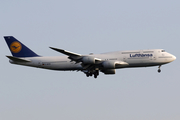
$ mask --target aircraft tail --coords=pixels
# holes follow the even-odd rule
[[[11,52],[14,57],[35,57],[40,56],[38,55],[23,44],[15,38],[12,36],[4,36],[4,38]]]

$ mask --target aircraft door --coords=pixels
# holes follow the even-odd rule
[[[146,62],[146,58],[142,57],[141,56],[139,60],[141,64],[147,63]],[[143,50],[140,50],[140,54],[143,54]]]
[[[155,61],[157,57],[156,54],[158,53],[155,53],[160,51],[156,51],[153,55],[152,59]]]
[[[126,55],[123,56],[123,61],[126,62],[127,62],[126,59]]]
[[[42,66],[42,62],[40,61],[37,62],[39,68],[40,67]]]

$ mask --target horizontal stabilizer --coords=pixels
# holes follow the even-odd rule
[[[22,59],[24,58],[19,58],[11,56],[5,56],[7,57],[11,60],[17,62],[30,62],[30,60]]]

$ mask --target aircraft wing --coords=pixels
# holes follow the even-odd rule
[[[56,51],[66,55],[69,56],[80,57],[82,55],[68,51],[61,49],[50,47],[52,49]]]
[[[51,47],[50,48],[56,51],[66,55],[70,57],[67,57],[72,60],[70,61],[75,61],[77,63],[82,62],[80,61],[83,56],[80,54],[75,53],[65,50]]]
[[[121,61],[116,61],[115,64],[116,67],[121,67],[129,65],[127,62]]]
[[[71,59],[71,60],[76,62],[77,63],[82,62],[83,64],[87,64],[91,63],[95,62],[93,63],[97,63],[101,62],[101,59],[95,58],[91,56],[86,56],[72,52],[65,50],[51,47],[50,48],[56,51],[66,55],[70,57],[67,58]]]

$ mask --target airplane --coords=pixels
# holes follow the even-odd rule
[[[111,52],[99,54],[94,54],[92,53],[88,55],[83,55],[72,52],[65,50],[52,47],[49,47],[52,49],[65,55],[67,56],[50,56],[52,57],[41,56],[37,54],[27,47],[22,43],[12,36],[4,36],[4,38],[12,54],[12,56],[5,56],[9,58],[9,62],[13,64],[21,65],[40,68],[52,70],[67,71],[80,71],[86,74],[87,77],[92,76],[96,79],[99,74],[100,71],[106,75],[112,75],[116,73],[116,69],[129,68],[140,67],[144,67],[159,66],[158,69],[159,74],[161,71],[160,67],[165,64],[169,63],[175,60],[176,58],[175,56],[167,52],[163,49],[157,49],[137,50],[121,51]]]

